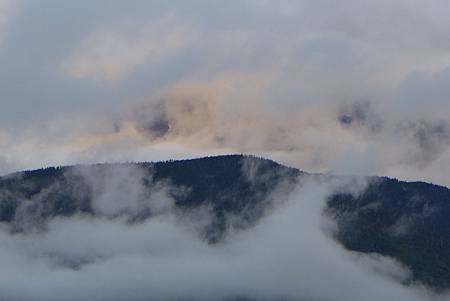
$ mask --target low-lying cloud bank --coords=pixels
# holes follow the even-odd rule
[[[11,233],[8,225],[1,225],[0,234],[0,284],[0,299],[9,300],[231,300],[239,297],[254,300],[435,300],[441,298],[419,286],[405,286],[400,283],[409,278],[409,272],[393,260],[377,256],[356,254],[344,250],[330,237],[335,225],[322,215],[322,211],[327,195],[337,189],[351,189],[351,193],[356,193],[365,186],[342,183],[320,183],[313,181],[300,185],[289,197],[287,201],[277,203],[258,224],[243,231],[231,229],[225,240],[216,244],[205,243],[198,231],[209,220],[208,211],[201,209],[197,212],[182,212],[175,209],[166,191],[174,188],[169,185],[153,187],[151,197],[142,197],[143,190],[138,170],[126,168],[121,172],[114,171],[117,182],[92,177],[81,169],[76,174],[85,178],[97,192],[94,201],[96,215],[79,215],[68,218],[55,218],[42,227],[30,227],[22,233]],[[145,221],[129,222],[137,208],[150,208],[155,215]]]

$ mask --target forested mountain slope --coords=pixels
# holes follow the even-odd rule
[[[338,177],[307,174],[296,169],[283,166],[273,161],[249,156],[229,155],[188,160],[151,163],[98,164],[96,165],[49,168],[12,174],[0,178],[0,222],[9,226],[12,233],[20,233],[33,230],[45,230],[46,223],[53,218],[77,215],[101,215],[107,218],[127,218],[130,223],[137,223],[158,214],[159,207],[145,205],[146,200],[160,196],[172,200],[178,213],[208,210],[212,217],[200,232],[207,243],[219,243],[226,238],[227,232],[230,228],[242,230],[258,222],[278,202],[282,202],[297,185],[312,179],[321,183]],[[437,289],[450,289],[450,190],[444,187],[420,182],[410,183],[382,177],[367,179],[369,184],[360,194],[353,194],[343,191],[330,194],[324,212],[337,222],[338,230],[334,237],[348,249],[366,253],[376,253],[393,257],[410,268],[413,274],[412,281],[418,281]],[[124,205],[130,199],[134,200],[133,206]],[[109,201],[114,202],[114,206],[110,206]]]

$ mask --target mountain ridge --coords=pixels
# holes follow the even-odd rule
[[[264,157],[246,154],[239,154],[235,154],[217,155],[198,157],[183,159],[173,159],[154,161],[135,161],[113,162],[91,163],[86,163],[52,166],[48,166],[40,168],[19,170],[2,175],[0,175],[0,180],[19,176],[23,174],[30,174],[42,172],[48,170],[68,169],[78,167],[107,166],[116,165],[120,166],[129,165],[151,165],[158,164],[179,163],[181,164],[192,161],[211,160],[227,158],[251,158],[259,160],[271,162],[284,167],[297,170],[302,173],[312,176],[322,177],[341,178],[345,177],[349,178],[354,177],[373,179],[382,179],[399,181],[403,183],[420,184],[432,185],[432,186],[450,189],[449,186],[442,184],[438,184],[431,181],[421,180],[411,180],[382,175],[367,175],[345,174],[329,172],[323,173],[306,171],[302,169],[277,162],[277,161]]]
[[[225,239],[230,228],[243,230],[255,224],[270,211],[271,206],[289,194],[297,184],[309,179],[324,181],[332,179],[355,178],[357,176],[345,176],[312,174],[265,159],[247,155],[224,155],[210,157],[158,162],[98,164],[55,167],[15,173],[0,178],[0,222],[10,226],[12,233],[26,232],[30,228],[45,229],[46,223],[56,217],[69,217],[79,214],[97,215],[102,214],[108,218],[127,217],[131,223],[151,218],[155,214],[155,209],[149,206],[136,210],[121,206],[120,202],[131,196],[143,201],[164,190],[175,202],[176,210],[187,211],[208,207],[214,218],[199,232],[209,244],[219,243]],[[411,282],[420,282],[441,291],[450,288],[450,220],[450,191],[447,187],[418,181],[408,182],[386,177],[362,177],[370,180],[366,188],[357,195],[346,192],[335,192],[328,197],[324,213],[337,223],[338,229],[333,237],[348,250],[364,253],[375,253],[394,258],[412,270]],[[108,196],[119,199],[119,207],[102,211],[95,207],[94,200],[101,197],[106,186],[115,193]],[[281,186],[284,193],[273,194]],[[140,185],[137,193],[135,185]]]

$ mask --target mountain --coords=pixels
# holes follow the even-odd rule
[[[278,202],[282,202],[297,185],[312,180],[321,182],[343,179],[344,177],[310,174],[265,159],[240,155],[229,155],[188,160],[144,163],[103,164],[49,168],[12,174],[0,178],[0,222],[9,225],[12,233],[20,233],[32,230],[45,230],[46,223],[56,217],[69,217],[77,214],[94,215],[103,215],[109,218],[126,217],[130,223],[138,223],[157,214],[159,209],[152,206],[121,206],[123,200],[130,198],[144,200],[162,192],[173,200],[177,212],[194,212],[206,208],[214,218],[198,232],[208,243],[214,244],[226,239],[228,229],[244,229],[255,224]],[[404,182],[383,177],[362,178],[367,184],[360,194],[337,190],[328,197],[324,213],[335,220],[338,227],[335,236],[336,240],[349,250],[365,253],[375,253],[392,257],[411,269],[413,282],[420,282],[438,290],[450,289],[450,190],[444,187],[420,182]],[[105,208],[99,208],[93,201],[99,198],[114,198],[118,200],[114,207],[104,202]],[[114,192],[106,195],[105,190]]]

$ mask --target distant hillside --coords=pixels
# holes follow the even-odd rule
[[[191,212],[201,208],[208,208],[214,217],[199,233],[210,243],[217,243],[225,238],[229,228],[242,229],[250,227],[266,214],[268,208],[285,196],[299,183],[313,177],[323,180],[333,177],[308,174],[265,159],[239,155],[230,155],[187,160],[149,163],[105,164],[52,168],[16,173],[0,178],[0,222],[11,224],[11,231],[17,233],[34,229],[45,229],[46,222],[54,217],[81,214],[94,215],[99,213],[93,206],[93,199],[98,196],[99,187],[103,189],[113,184],[116,197],[125,199],[131,194],[139,199],[150,197],[162,189],[174,200],[176,208],[181,212]],[[450,190],[444,187],[419,182],[409,183],[387,178],[372,178],[365,192],[357,196],[345,193],[338,193],[330,196],[325,213],[334,218],[338,225],[337,240],[350,250],[392,256],[410,268],[413,273],[413,281],[420,281],[437,289],[450,288]],[[137,211],[119,207],[112,210],[110,218],[125,216],[131,223],[150,218],[156,213],[153,207],[144,207]],[[276,190],[284,193],[273,194]]]

